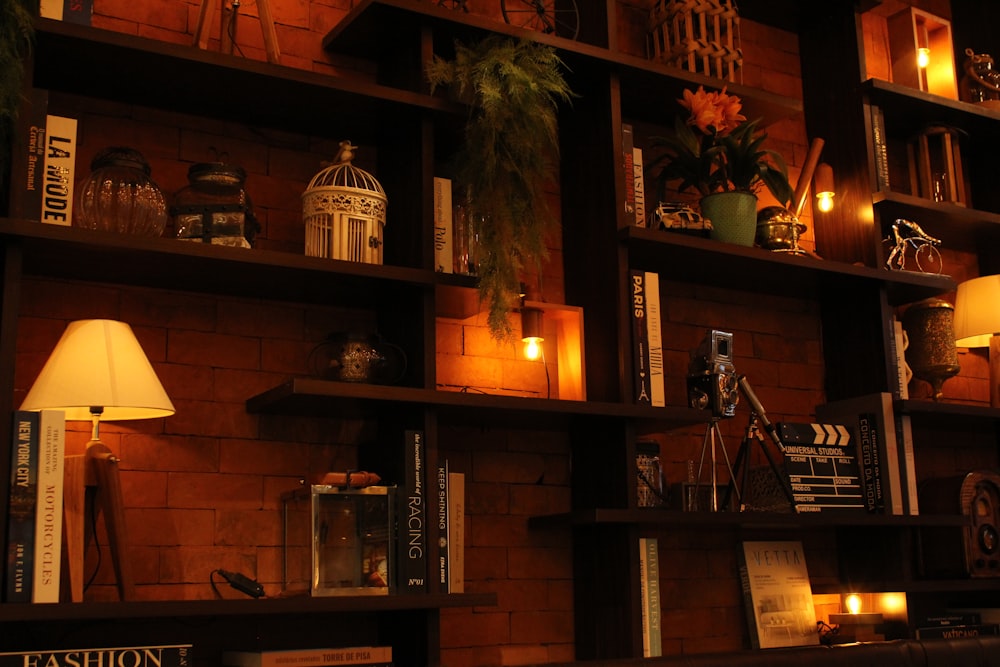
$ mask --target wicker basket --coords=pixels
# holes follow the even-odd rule
[[[303,215],[305,226],[305,255],[377,264],[383,263],[383,232],[386,221],[387,199],[381,184],[369,173],[352,165],[355,147],[346,141],[342,143],[335,163],[315,175],[302,195]]]
[[[742,61],[739,31],[739,16],[733,0],[657,0],[650,12],[649,58],[675,67],[737,83]]]

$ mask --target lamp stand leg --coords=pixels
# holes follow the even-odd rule
[[[93,531],[86,519],[94,508],[103,512],[105,526],[120,599],[124,601],[136,598],[130,560],[125,553],[126,537],[124,510],[117,457],[102,443],[93,441],[87,445],[86,455],[68,457],[65,464],[64,523],[65,549],[70,601],[83,602],[84,564],[87,547],[93,538]]]

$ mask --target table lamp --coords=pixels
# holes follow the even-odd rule
[[[69,324],[21,405],[21,409],[33,411],[51,409],[64,411],[67,421],[92,421],[92,434],[84,455],[66,457],[64,499],[66,547],[71,601],[83,600],[83,574],[85,547],[91,532],[90,523],[86,522],[88,535],[84,535],[85,517],[90,515],[88,504],[103,511],[120,598],[126,600],[134,598],[134,585],[129,564],[125,554],[125,524],[117,457],[99,439],[99,421],[128,420],[164,417],[173,414],[175,410],[129,325],[120,321],[95,319],[75,321]]]
[[[959,284],[955,304],[955,334],[957,346],[970,348],[989,347],[990,389],[990,403],[993,408],[1000,407],[1000,339],[997,335],[1000,331],[1000,275],[990,275],[969,280]]]

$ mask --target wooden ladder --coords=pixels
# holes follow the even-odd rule
[[[268,0],[257,0],[260,21],[266,53],[267,61],[275,64],[279,63],[280,55],[273,18]],[[233,53],[237,13],[239,6],[239,0],[223,0],[220,41],[222,52]],[[209,41],[208,31],[219,0],[202,0],[194,41],[194,45],[202,49],[206,49]],[[226,28],[231,25],[231,29]]]

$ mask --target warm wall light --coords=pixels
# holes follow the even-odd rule
[[[930,49],[927,47],[921,47],[917,49],[917,64],[919,68],[923,69],[927,68],[930,62]]]
[[[544,340],[543,311],[539,309],[530,307],[525,307],[521,309],[521,320],[522,340],[525,344],[524,351],[525,357],[531,360],[537,360],[542,354],[541,344]]]
[[[1000,275],[991,275],[976,278],[959,284],[956,297],[954,316],[954,326],[956,346],[970,348],[989,347],[990,389],[990,402],[992,407],[1000,407],[1000,336],[996,335],[1000,332]]]
[[[832,166],[827,163],[819,163],[816,168],[814,179],[814,190],[817,201],[817,207],[822,212],[830,212],[833,208],[833,199],[835,195],[834,184],[834,179]]]
[[[87,503],[99,502],[103,512],[120,596],[124,600],[134,598],[131,570],[125,556],[124,515],[116,456],[99,439],[100,420],[130,420],[163,417],[173,414],[175,410],[129,325],[114,320],[80,320],[69,324],[21,406],[22,410],[64,410],[66,420],[88,421],[92,422],[92,436],[84,456],[66,457],[66,484],[64,500],[66,544],[71,597],[72,601],[83,601],[84,520]],[[91,492],[86,491],[86,486],[96,487]]]

